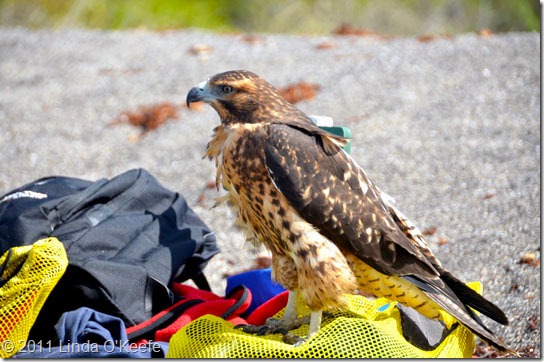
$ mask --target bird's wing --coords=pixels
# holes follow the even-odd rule
[[[283,124],[272,124],[269,129],[268,140],[265,149],[266,166],[275,185],[302,217],[343,250],[350,252],[383,274],[401,276],[422,290],[425,294],[475,333],[501,350],[505,349],[504,345],[479,319],[468,307],[472,307],[502,324],[507,324],[508,320],[499,308],[469,288],[443,268],[427,246],[420,232],[403,216],[368,178],[362,169],[325,134],[321,130],[312,132],[311,126],[300,127]]]
[[[285,196],[301,216],[342,249],[352,253],[377,270],[388,275],[412,275],[435,280],[441,285],[437,270],[420,245],[416,241],[409,239],[399,227],[387,205],[382,199],[381,194],[354,160],[336,145],[336,141],[319,128],[307,125],[302,128],[285,124],[270,124],[268,139],[265,151],[266,163],[269,173],[276,186]]]

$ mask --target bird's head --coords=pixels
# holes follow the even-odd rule
[[[188,106],[193,102],[203,101],[211,105],[218,113],[223,123],[252,123],[267,122],[289,116],[306,117],[305,115],[285,100],[271,84],[252,72],[243,70],[236,70],[217,74],[189,90],[186,100]]]

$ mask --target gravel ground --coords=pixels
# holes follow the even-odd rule
[[[524,254],[533,253],[540,262],[540,86],[540,46],[538,33],[514,33],[486,36],[472,34],[431,39],[330,36],[220,35],[193,30],[156,33],[147,31],[113,32],[77,30],[39,31],[0,28],[0,194],[40,177],[57,174],[93,179],[112,177],[130,168],[143,167],[156,176],[164,185],[183,194],[196,212],[216,231],[222,253],[214,258],[206,269],[215,293],[224,294],[224,275],[251,267],[258,251],[244,245],[242,234],[231,227],[232,215],[225,207],[209,210],[217,193],[205,185],[214,178],[214,164],[200,158],[219,117],[208,106],[192,113],[182,106],[189,88],[217,72],[233,69],[250,69],[279,87],[302,81],[321,85],[316,97],[296,104],[309,114],[332,116],[336,124],[350,127],[353,134],[352,154],[380,188],[395,198],[400,209],[423,229],[437,228],[428,241],[444,265],[465,281],[478,280],[484,284],[484,294],[503,308],[512,321],[509,327],[492,326],[512,348],[535,349],[535,355],[540,357],[540,266],[519,262]],[[140,131],[129,125],[110,126],[121,112],[160,102],[171,102],[178,107],[180,118],[140,137]]]

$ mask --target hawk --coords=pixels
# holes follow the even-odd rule
[[[263,244],[272,253],[272,278],[290,290],[282,327],[293,328],[297,319],[296,300],[300,297],[311,309],[308,339],[320,329],[323,309],[344,307],[344,294],[360,289],[380,297],[385,297],[413,308],[428,318],[445,320],[444,315],[449,314],[485,341],[501,350],[507,349],[494,333],[485,326],[473,310],[477,311],[502,324],[508,324],[508,319],[501,309],[468,287],[445,268],[428,247],[421,233],[393,204],[392,199],[375,186],[360,166],[342,148],[347,140],[318,128],[308,116],[281,97],[273,86],[251,71],[239,70],[217,74],[190,90],[186,100],[188,107],[193,102],[202,101],[211,105],[219,115],[221,124],[215,128],[213,137],[207,146],[205,156],[217,163],[216,186],[227,189],[227,194],[217,200],[225,201],[233,207],[237,216],[237,223],[245,229],[249,238]]]

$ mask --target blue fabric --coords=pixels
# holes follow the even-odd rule
[[[249,315],[254,310],[262,304],[286,290],[284,287],[277,283],[272,282],[271,277],[271,268],[264,269],[252,270],[227,277],[226,296],[236,287],[242,285],[246,286],[251,291],[252,297],[252,301],[249,307],[243,316]]]
[[[64,313],[55,326],[58,342],[38,343],[29,340],[24,348],[12,358],[97,358],[106,357],[129,358],[162,358],[166,356],[168,342],[151,342],[142,346],[131,345],[128,341],[125,325],[121,319],[116,317],[105,314],[86,307],[82,307],[74,311]]]

